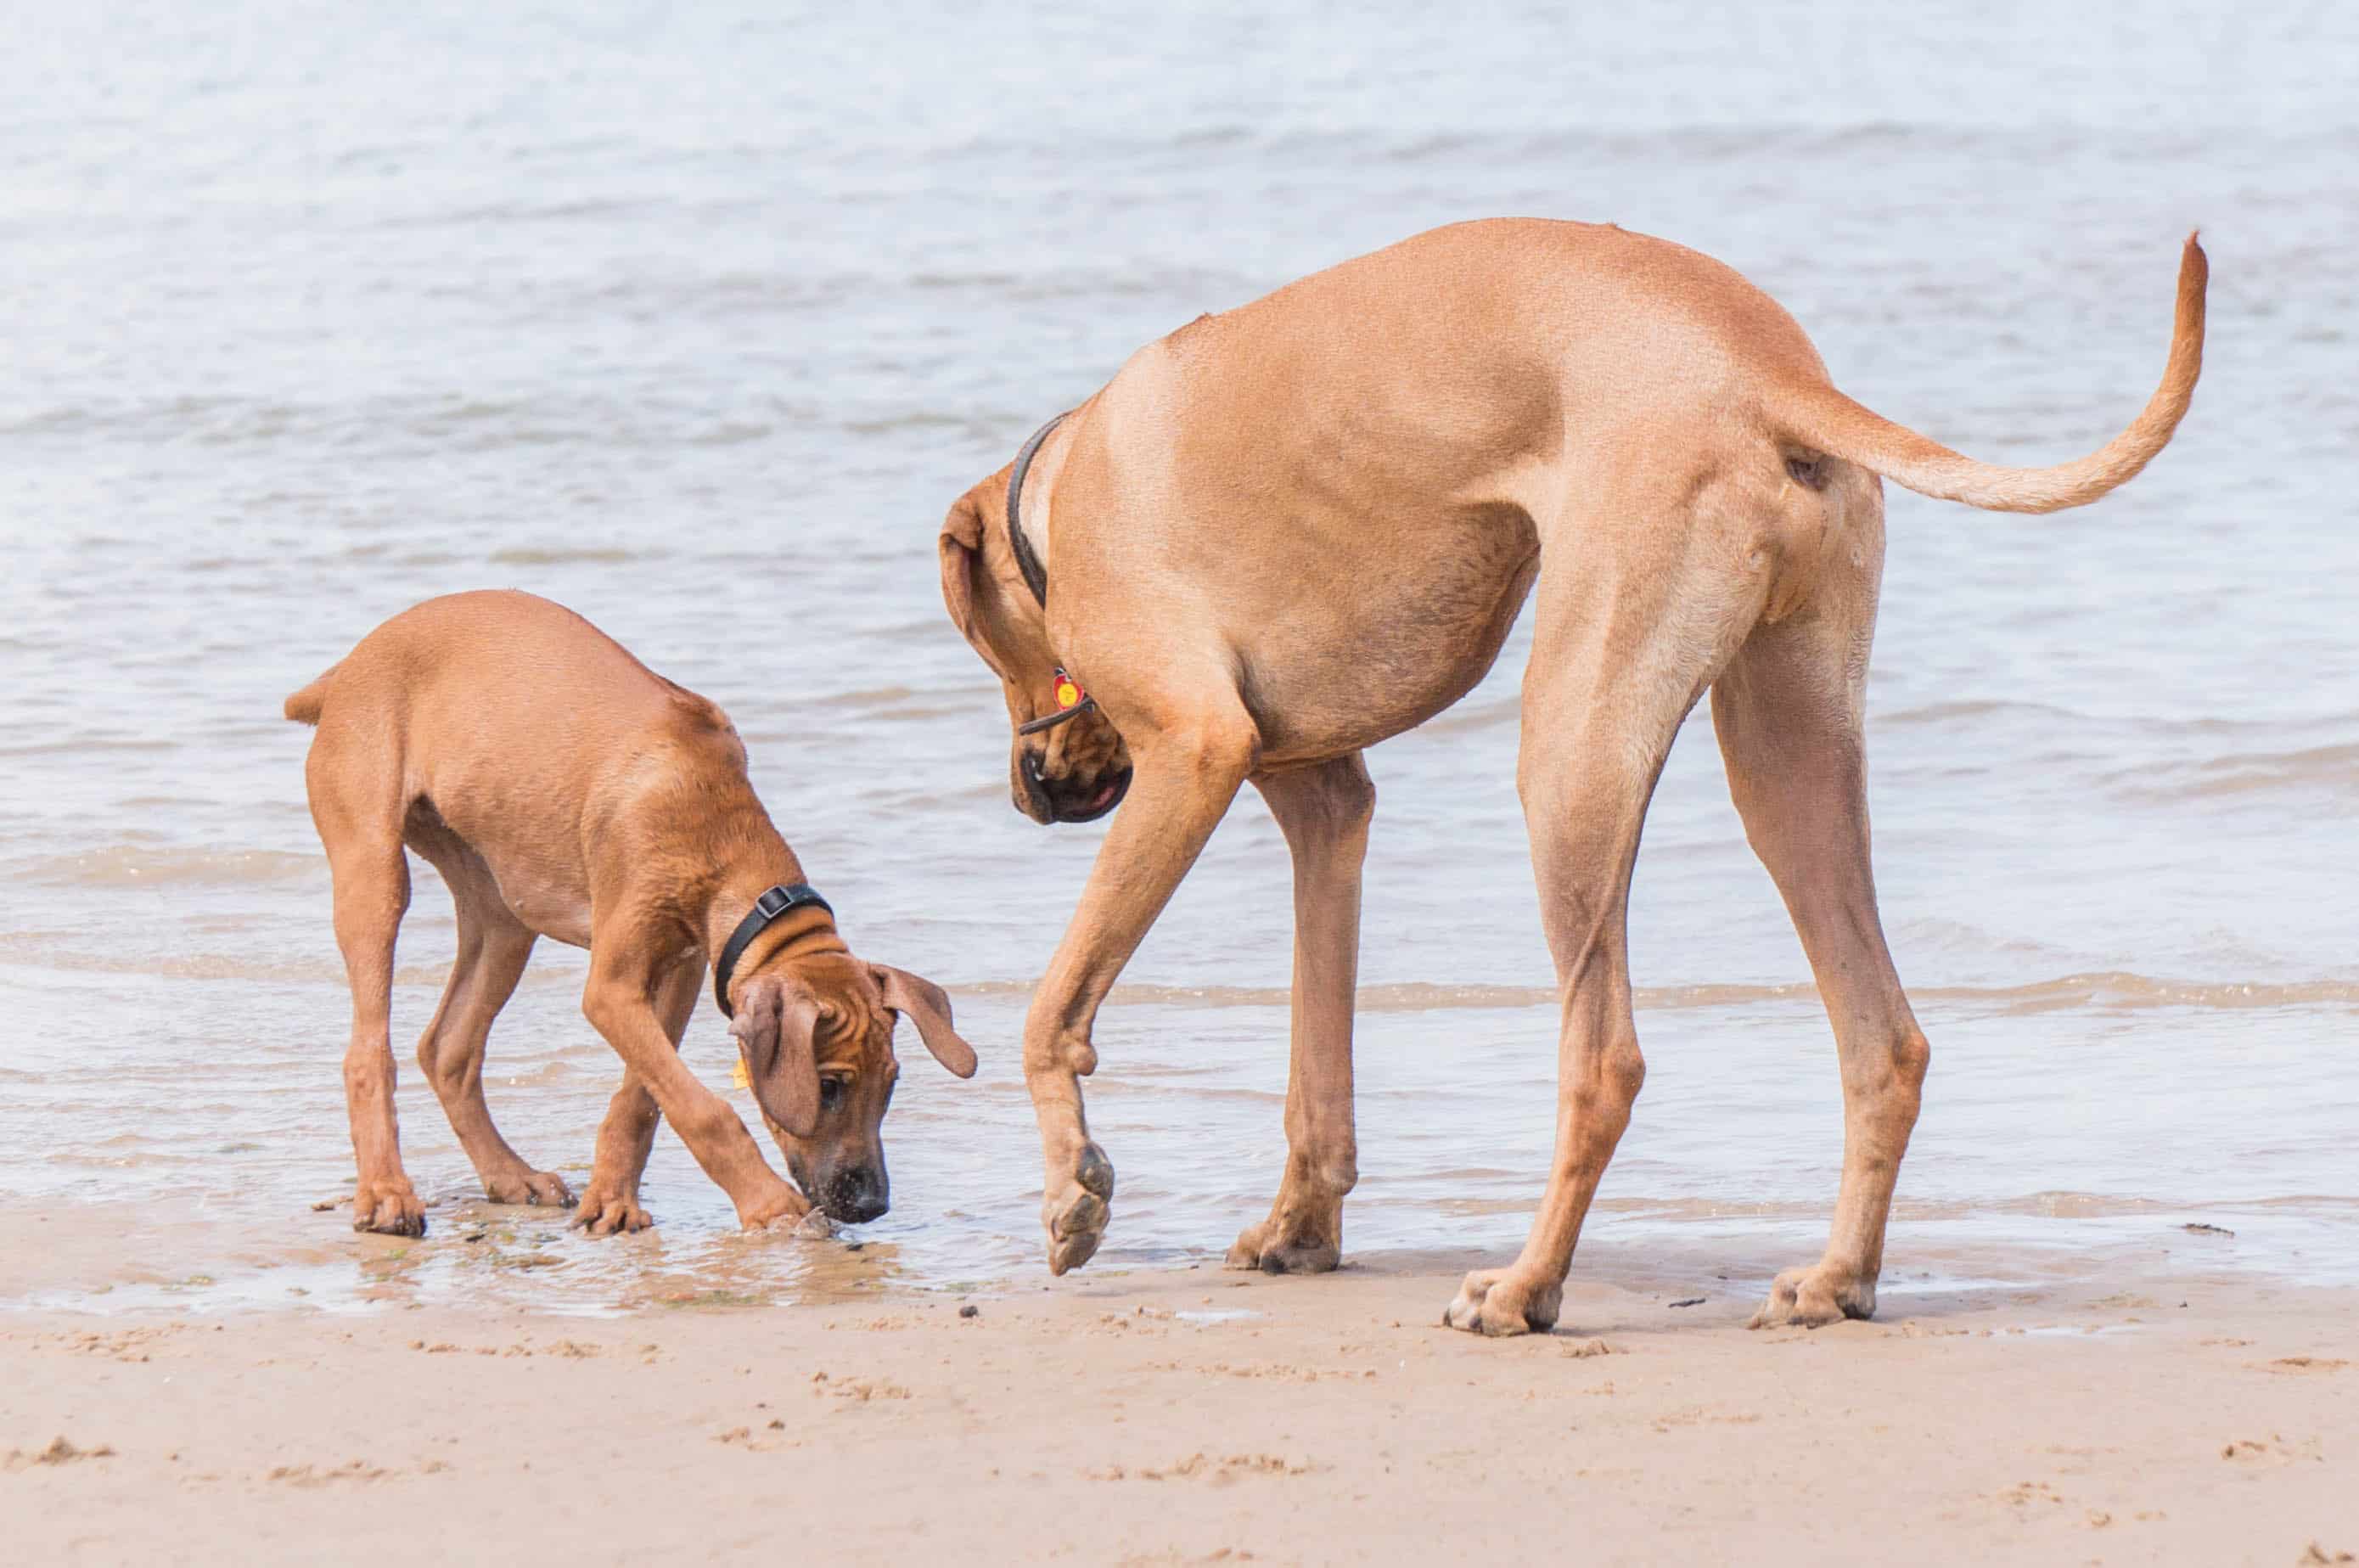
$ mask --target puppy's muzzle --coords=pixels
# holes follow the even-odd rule
[[[1103,816],[1119,805],[1132,782],[1133,771],[1127,765],[1084,779],[1049,779],[1042,771],[1042,753],[1026,747],[1018,756],[1018,772],[1027,800],[1017,803],[1026,814],[1041,822],[1086,822]]]
[[[822,1183],[821,1191],[812,1195],[830,1218],[842,1223],[855,1224],[875,1220],[889,1211],[889,1183],[882,1166],[861,1165],[840,1170]]]

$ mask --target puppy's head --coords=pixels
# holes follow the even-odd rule
[[[987,666],[1001,679],[1012,731],[1060,712],[1055,690],[1059,659],[1049,639],[1043,608],[1023,578],[1006,531],[1006,503],[1007,469],[969,489],[949,511],[939,539],[943,597],[951,617]],[[1010,792],[1016,810],[1039,823],[1089,822],[1113,810],[1128,788],[1132,767],[1123,738],[1094,706],[1051,729],[1011,735]]]
[[[759,974],[741,989],[731,1033],[738,1041],[762,1115],[801,1192],[833,1220],[857,1224],[881,1216],[889,1208],[889,1182],[879,1131],[899,1073],[891,1040],[897,1018],[909,1016],[930,1053],[959,1078],[972,1077],[977,1065],[973,1048],[953,1030],[949,1000],[932,983],[889,966],[865,964],[848,954],[824,955],[797,964],[792,973]]]

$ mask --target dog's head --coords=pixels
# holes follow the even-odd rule
[[[1006,469],[968,490],[949,511],[939,541],[943,597],[951,617],[980,657],[1001,680],[1012,729],[1060,712],[1055,690],[1060,659],[1049,638],[1044,610],[1025,582],[1008,538],[1006,513]],[[1039,823],[1089,822],[1114,809],[1129,786],[1132,769],[1124,738],[1093,706],[1053,728],[1011,736],[1010,785],[1015,809]]]
[[[897,1019],[908,1016],[933,1057],[960,1078],[971,1077],[977,1068],[973,1049],[952,1029],[951,1005],[942,990],[921,977],[842,953],[799,961],[791,970],[759,974],[740,989],[731,1032],[739,1043],[757,1104],[799,1190],[832,1219],[854,1224],[879,1217],[889,1208],[889,1183],[879,1131],[900,1071],[891,1044]]]

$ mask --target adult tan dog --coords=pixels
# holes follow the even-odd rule
[[[1806,947],[1836,1036],[1845,1097],[1845,1160],[1831,1241],[1821,1262],[1779,1275],[1755,1325],[1871,1314],[1896,1172],[1916,1117],[1928,1055],[1879,929],[1864,790],[1863,703],[1884,550],[1881,474],[1920,493],[1994,509],[2040,512],[2093,502],[2136,474],[2170,439],[2200,374],[2207,261],[2191,235],[2181,257],[2173,339],[2161,387],[2128,430],[2091,456],[2049,469],[2003,469],[1964,458],[1842,396],[1795,321],[1731,269],[1692,251],[1613,227],[1503,219],[1438,229],[1185,327],[1134,354],[1113,381],[951,507],[939,543],[949,614],[1006,687],[1016,808],[1042,822],[1099,815],[1130,791],[1027,1017],[1024,1065],[1044,1141],[1049,1263],[1060,1274],[1092,1257],[1108,1221],[1114,1171],[1085,1128],[1078,1078],[1093,1071],[1093,1022],[1108,990],[1245,781],[1260,789],[1292,851],[1297,915],[1287,1166],[1269,1216],[1239,1236],[1229,1262],[1279,1272],[1336,1266],[1343,1200],[1356,1180],[1351,1049],[1362,860],[1375,797],[1361,751],[1443,711],[1482,679],[1537,583],[1518,779],[1562,1001],[1556,1158],[1536,1224],[1513,1266],[1472,1273],[1444,1315],[1452,1326],[1502,1335],[1552,1326],[1581,1225],[1644,1079],[1625,952],[1626,893],[1647,806],[1674,733],[1707,687],[1734,800]],[[1059,703],[1066,670],[1093,701]]]
[[[390,619],[285,705],[287,717],[319,726],[305,768],[311,811],[332,866],[335,932],[354,1004],[344,1075],[358,1172],[354,1229],[423,1236],[426,1217],[399,1158],[388,1010],[397,931],[410,899],[406,845],[437,866],[455,900],[459,952],[418,1058],[492,1200],[572,1205],[566,1182],[523,1161],[494,1127],[481,1088],[487,1036],[540,935],[591,950],[582,1011],[623,1059],[626,1075],[603,1120],[577,1225],[601,1236],[648,1225],[638,1187],[659,1116],[669,1119],[749,1228],[807,1219],[814,1198],[828,1217],[858,1222],[886,1212],[889,1183],[878,1131],[899,1071],[890,1043],[897,1015],[909,1016],[934,1057],[962,1078],[976,1069],[940,989],[914,975],[855,959],[750,786],[740,737],[718,706],[659,677],[571,610],[523,593],[488,591],[432,599]],[[697,1081],[676,1054],[711,960],[763,1115],[801,1192],[774,1174],[733,1109]]]

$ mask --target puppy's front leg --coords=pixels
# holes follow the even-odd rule
[[[593,938],[592,974],[583,994],[583,1014],[615,1050],[629,1072],[672,1125],[707,1175],[730,1196],[743,1225],[757,1230],[781,1219],[799,1221],[810,1212],[810,1203],[768,1168],[741,1120],[724,1101],[704,1087],[681,1062],[648,997],[659,989],[637,964],[609,962]]]
[[[656,1102],[636,1073],[626,1071],[597,1134],[591,1182],[582,1194],[573,1226],[598,1236],[645,1230],[655,1223],[639,1201],[639,1184],[661,1116]]]
[[[661,1115],[654,1098],[636,1074],[627,1070],[598,1132],[591,1181],[582,1195],[574,1225],[595,1236],[636,1232],[655,1223],[639,1200],[640,1182]],[[676,1054],[701,991],[705,969],[700,961],[681,964],[668,979],[657,1003],[668,1040]]]

